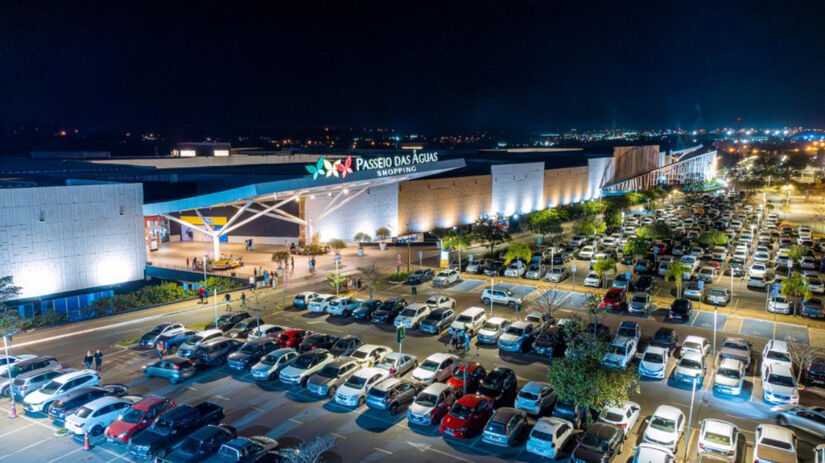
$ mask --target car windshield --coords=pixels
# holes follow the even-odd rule
[[[272,354],[264,357],[261,361],[263,363],[269,365],[274,365],[278,360],[281,356],[280,354]]]
[[[433,372],[437,370],[439,366],[439,363],[431,360],[426,360],[425,362],[421,364],[419,368],[423,369],[424,370]]]
[[[367,379],[363,377],[359,376],[352,376],[346,381],[344,385],[351,388],[356,389],[362,389],[366,383]]]
[[[417,314],[417,310],[412,308],[407,308],[402,311],[400,315],[403,317],[413,317]]]
[[[339,367],[334,365],[327,365],[318,373],[320,376],[328,378],[337,378],[339,369]]]
[[[367,351],[363,350],[358,350],[353,353],[352,356],[357,359],[363,359],[367,357],[368,353]]]
[[[667,419],[659,416],[654,416],[651,421],[649,426],[653,429],[665,432],[674,432],[676,428],[674,420]]]
[[[243,321],[242,321],[233,326],[233,330],[238,331],[246,329],[247,325],[247,322]]]
[[[147,333],[147,335],[152,335],[152,336],[160,334],[161,332],[165,327],[161,326],[157,326]]]
[[[538,430],[534,428],[530,435],[532,437],[531,438],[543,441],[547,441],[548,442],[552,441],[552,435],[548,433]]]
[[[643,360],[644,362],[657,363],[663,363],[664,359],[663,355],[659,353],[648,352],[644,354]]]
[[[794,382],[792,377],[773,373],[768,376],[768,383],[775,385],[789,387],[794,387]]]
[[[697,370],[702,368],[702,366],[700,362],[690,359],[686,358],[682,358],[679,363],[679,366],[684,368]]]
[[[637,303],[643,303],[643,304],[647,302],[647,297],[643,295],[638,295],[633,297],[632,302]]]
[[[472,317],[466,315],[462,315],[458,317],[456,321],[460,323],[468,323],[472,321]]]
[[[617,292],[615,293],[607,293],[604,297],[605,300],[609,300],[614,301],[621,299],[622,294]]]
[[[594,433],[589,433],[589,432],[585,434],[581,444],[584,446],[602,451],[606,450],[607,446],[607,442],[601,437]]]
[[[776,360],[784,362],[789,362],[791,361],[789,355],[786,353],[775,351],[769,351],[766,357],[772,360]]]
[[[311,365],[313,360],[316,357],[314,356],[299,356],[293,364],[294,367],[300,369],[306,369]]]
[[[132,424],[138,423],[144,416],[144,412],[140,410],[134,408],[130,408],[123,413],[120,418],[123,422],[127,423]]]
[[[196,439],[191,437],[187,437],[182,443],[179,449],[188,454],[192,454],[197,453],[200,447],[200,441]]]
[[[80,418],[85,418],[90,414],[91,414],[93,410],[87,407],[82,407],[76,411],[75,415]]]
[[[719,375],[725,377],[736,379],[740,379],[741,377],[740,373],[738,370],[730,368],[720,368],[717,373]]]
[[[438,397],[436,395],[428,393],[422,393],[415,399],[415,403],[424,407],[434,407],[438,401]]]
[[[731,440],[729,436],[708,431],[705,433],[704,440],[710,442],[727,446],[731,445]]]
[[[510,326],[506,331],[506,333],[512,335],[517,336],[521,336],[524,332],[524,328],[517,327],[513,326]]]
[[[621,355],[625,355],[625,346],[623,345],[616,345],[612,344],[608,346],[608,353],[613,354]]]
[[[246,354],[253,354],[258,352],[261,350],[262,346],[261,344],[251,343],[245,343],[239,350],[241,353]]]
[[[450,414],[460,419],[468,419],[472,413],[472,409],[462,404],[457,403],[453,405],[451,411],[450,409]]]
[[[766,437],[761,440],[760,444],[786,450],[792,450],[792,447],[791,443],[787,442],[780,441]]]
[[[486,330],[497,331],[499,331],[498,330],[500,326],[498,323],[488,321],[484,324],[482,329]]]
[[[436,275],[439,277],[441,277],[445,278],[451,275],[447,272],[440,272]]]
[[[653,340],[658,342],[665,343],[669,343],[672,341],[672,337],[670,333],[671,332],[662,331],[658,331],[654,334],[654,338]]]
[[[40,392],[44,394],[53,394],[59,389],[62,384],[56,381],[52,380],[40,389]]]
[[[739,343],[733,342],[728,341],[723,344],[723,348],[728,348],[738,350],[747,351],[749,350],[748,346]]]
[[[606,420],[612,422],[622,422],[624,418],[624,414],[620,411],[611,410],[609,411],[608,411],[603,415]]]
[[[688,350],[692,350],[701,352],[702,348],[701,344],[694,342],[684,342],[683,347]]]
[[[348,349],[351,345],[352,344],[351,340],[345,339],[341,339],[337,341],[336,342],[331,349],[336,350],[344,350]]]

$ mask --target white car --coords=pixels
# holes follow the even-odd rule
[[[792,363],[790,351],[787,341],[774,339],[768,341],[762,351],[762,369],[764,370],[769,366],[779,364],[784,364],[791,367]]]
[[[799,404],[799,399],[798,386],[793,371],[792,367],[786,364],[774,364],[766,367],[762,372],[762,378],[763,400],[768,403],[781,405],[784,404]]]
[[[349,317],[354,309],[360,304],[361,300],[351,297],[343,296],[341,297],[336,297],[329,302],[325,308],[326,313],[337,316]]]
[[[786,314],[790,314],[791,312],[790,300],[786,297],[781,295],[777,295],[770,298],[767,310],[772,313]]]
[[[516,261],[507,266],[505,270],[503,276],[508,277],[514,278],[521,277],[525,273],[526,267],[524,263],[520,261]]]
[[[639,363],[638,371],[641,376],[662,379],[666,378],[666,370],[670,357],[669,348],[652,345],[648,345],[645,350]]]
[[[313,299],[309,302],[308,307],[308,311],[315,313],[325,313],[326,309],[330,302],[336,298],[336,296],[332,294],[319,294]]]
[[[336,359],[330,352],[325,349],[316,349],[301,354],[281,371],[279,375],[279,381],[287,385],[298,385],[305,386],[310,376],[319,371],[325,366]]]
[[[554,282],[558,283],[570,277],[570,271],[565,267],[559,266],[555,266],[546,272],[544,276],[544,281]]]
[[[644,314],[651,313],[651,310],[655,309],[656,305],[652,302],[650,294],[646,292],[635,292],[632,297],[628,305],[627,310],[630,313]]]
[[[578,254],[578,258],[582,260],[588,260],[592,259],[592,258],[595,253],[594,249],[592,246],[588,245],[589,246],[583,246],[580,250]]]
[[[697,353],[704,357],[709,353],[711,347],[708,340],[700,336],[690,335],[685,338],[680,349],[680,355],[684,356],[687,352],[692,351]]]
[[[386,354],[393,352],[393,349],[382,345],[366,344],[361,346],[350,355],[363,367],[376,363]]]
[[[47,413],[51,404],[60,399],[70,392],[82,387],[93,386],[100,386],[100,376],[96,371],[85,369],[64,374],[53,379],[38,390],[33,392],[25,397],[23,401],[23,407],[26,412],[31,413]]]
[[[371,387],[389,376],[389,371],[383,369],[366,367],[359,370],[349,377],[346,382],[337,388],[334,400],[338,404],[349,407],[359,407],[365,403],[366,393]]]
[[[525,279],[530,279],[537,280],[541,278],[545,272],[543,264],[533,262],[535,263],[530,263],[524,275]]]
[[[605,407],[600,414],[598,420],[619,427],[625,436],[634,428],[639,419],[641,407],[638,403],[626,400],[623,404],[619,405]]]
[[[414,369],[411,376],[413,380],[428,384],[435,382],[442,382],[447,380],[453,373],[460,363],[459,358],[455,355],[443,353],[436,353],[427,357],[418,367]]]
[[[425,319],[430,314],[431,310],[428,305],[420,304],[410,304],[404,308],[395,319],[392,324],[396,327],[403,326],[408,329],[413,329],[418,327],[421,321]]]
[[[800,260],[799,264],[800,268],[805,269],[810,269],[808,270],[816,269],[817,265],[816,261],[813,257],[809,256],[805,256]]]
[[[729,422],[716,419],[704,419],[699,422],[698,452],[700,456],[705,455],[710,455],[717,456],[732,462],[736,461],[737,457],[737,446],[739,431],[737,426]]]
[[[193,355],[196,349],[204,342],[208,340],[223,336],[224,335],[224,331],[216,328],[214,329],[207,329],[199,331],[191,338],[179,346],[176,355],[185,358],[190,359]]]
[[[101,435],[108,425],[112,423],[124,410],[138,401],[140,397],[122,397],[105,396],[87,403],[65,418],[65,426],[68,431],[78,436],[82,436],[87,432],[92,436],[97,436]]]
[[[753,257],[753,262],[763,264],[768,264],[770,260],[770,255],[768,252],[756,251]]]
[[[825,293],[825,286],[820,278],[816,277],[807,277],[808,286],[811,292],[815,294],[821,294]]]
[[[455,399],[454,389],[450,386],[444,383],[433,383],[427,387],[418,394],[410,405],[407,411],[407,419],[411,424],[426,425],[437,423],[452,405]]]
[[[642,443],[637,448],[632,460],[633,463],[675,463],[676,459],[673,450],[659,445],[648,443]]]
[[[432,309],[443,308],[447,308],[454,309],[456,304],[455,299],[445,296],[437,295],[433,295],[428,298],[425,302],[425,304]]]
[[[761,424],[756,427],[754,443],[753,458],[753,463],[773,463],[777,461],[787,462],[791,461],[795,462],[798,461],[797,448],[797,435],[792,431],[783,427],[771,424]]]
[[[749,268],[749,276],[754,277],[764,277],[767,271],[767,266],[763,263],[753,263]]]
[[[546,458],[555,459],[557,450],[563,448],[571,438],[575,429],[574,425],[570,421],[555,417],[543,417],[538,419],[530,434],[526,444],[526,450],[530,453]]]
[[[457,282],[460,278],[460,274],[457,270],[453,269],[446,269],[438,272],[432,281],[432,285],[438,287],[445,287]]]
[[[706,370],[706,366],[704,362],[704,357],[695,351],[687,351],[681,357],[677,363],[674,370],[673,379],[676,382],[694,387],[694,382],[696,389],[701,389],[704,379],[704,375]]]
[[[501,317],[492,317],[486,321],[478,333],[477,338],[477,342],[483,344],[496,344],[501,334],[505,332],[510,325],[512,321]]]
[[[660,405],[655,411],[651,417],[643,434],[643,442],[660,445],[674,452],[685,428],[685,414],[679,409],[669,405]]]
[[[258,327],[252,330],[247,337],[247,341],[253,341],[261,338],[273,336],[277,333],[285,329],[281,326],[269,324],[263,324]]]
[[[602,365],[609,368],[616,368],[625,369],[635,356],[637,350],[636,343],[634,339],[622,336],[617,336],[609,344],[602,360]]]
[[[734,358],[723,358],[719,364],[714,375],[713,386],[714,392],[735,396],[739,396],[743,391],[743,387],[746,375],[746,369],[744,364],[741,360]]]
[[[37,357],[37,355],[25,354],[19,355],[13,355],[0,357],[0,378],[5,377],[9,366],[17,362],[19,362]]]
[[[595,271],[591,271],[585,278],[583,283],[585,287],[592,287],[599,288],[602,284],[602,280]]]

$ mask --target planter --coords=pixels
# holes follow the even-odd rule
[[[386,244],[385,242],[381,242],[380,244],[379,242],[379,249],[382,251],[386,250]]]
[[[365,253],[364,254],[364,249],[361,247],[360,246],[357,250],[357,254],[359,257],[363,257]]]

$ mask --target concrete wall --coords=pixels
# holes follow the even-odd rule
[[[588,160],[588,191],[585,199],[597,198],[601,196],[601,187],[605,184],[609,182],[613,175],[614,167],[613,158],[603,157],[605,158],[592,158]]]
[[[448,227],[456,225],[473,223],[484,214],[491,214],[492,180],[491,175],[482,175],[452,178],[424,179],[399,183],[398,198],[398,223],[402,231],[423,231],[438,227]]]
[[[613,148],[614,166],[613,178],[608,181],[617,181],[633,177],[655,169],[660,167],[659,145],[646,145],[644,146],[618,146]]]
[[[395,236],[398,232],[398,207],[399,201],[398,184],[390,184],[369,189],[338,209],[328,215],[318,223],[314,225],[313,233],[318,233],[322,242],[337,238],[352,242],[354,234],[364,232],[374,238],[376,229],[383,227],[389,228]],[[333,198],[325,195],[317,195],[306,199],[306,207],[305,214],[308,221],[315,222],[326,206]]]
[[[524,214],[544,208],[544,161],[535,163],[510,164],[502,165],[493,165],[491,169],[492,179],[492,192],[491,213],[497,213],[503,216],[509,216],[517,213]]]
[[[0,190],[0,276],[13,276],[15,285],[23,287],[21,297],[33,297],[143,279],[146,260],[146,250],[142,209],[143,191],[141,184],[104,184],[98,185],[43,187]]]
[[[589,178],[588,167],[584,166],[583,167],[563,168],[544,171],[544,199],[546,207],[555,207],[560,205],[564,205],[581,201],[588,197],[589,193],[588,187],[589,183]]]

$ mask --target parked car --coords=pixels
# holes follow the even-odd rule
[[[681,321],[686,322],[690,320],[693,312],[692,302],[688,299],[682,298],[678,298],[673,301],[666,319],[674,321]]]
[[[49,370],[63,368],[58,360],[51,356],[37,356],[24,360],[17,361],[7,368],[5,377],[16,378],[26,373],[38,370]],[[7,381],[0,381],[0,396],[5,397],[10,397],[14,383]],[[15,394],[17,392],[15,387]]]
[[[624,438],[634,428],[640,417],[641,406],[638,403],[630,401],[625,401],[624,403],[616,405],[612,405],[604,407],[601,412],[598,419],[599,421],[613,425],[621,429]]]
[[[297,349],[299,353],[310,352],[308,351],[319,349],[324,349],[328,350],[338,341],[338,337],[333,335],[318,333],[314,333],[304,338],[299,345]]]
[[[458,331],[459,332],[468,332],[471,336],[479,332],[479,331],[484,325],[487,319],[486,310],[479,307],[470,307],[459,314],[455,321],[450,326],[450,332]]]
[[[278,441],[264,436],[253,436],[251,437],[238,437],[223,444],[219,449],[218,454],[223,461],[229,461],[235,463],[258,462],[259,458],[268,452],[277,449],[279,445]]]
[[[636,341],[632,338],[617,335],[609,344],[602,360],[602,365],[611,368],[618,368],[625,369],[636,355]]]
[[[733,338],[726,338],[723,342],[718,354],[720,359],[731,358],[737,359],[743,362],[746,370],[750,367],[752,356],[752,343],[745,338],[735,337]]]
[[[102,397],[111,396],[119,397],[127,395],[128,389],[122,385],[106,385],[104,386],[97,386],[81,387],[67,394],[62,398],[54,402],[48,409],[48,417],[55,423],[61,426],[65,424],[66,417],[79,409],[86,404]]]
[[[423,387],[411,381],[393,377],[384,379],[371,387],[367,392],[366,403],[369,408],[385,411],[389,411],[390,415],[395,416],[404,407],[412,403],[415,399],[417,394]]]
[[[600,288],[602,285],[602,279],[595,271],[591,271],[585,278],[583,284],[585,287],[589,287]]]
[[[374,366],[378,368],[384,369],[391,373],[392,376],[401,377],[408,373],[418,366],[417,357],[413,355],[399,352],[392,352],[383,356]]]
[[[136,434],[150,426],[155,419],[164,412],[175,407],[176,403],[174,400],[157,396],[149,396],[135,403],[125,410],[113,421],[108,425],[104,432],[104,436],[108,442],[117,443],[127,443],[132,435]]]
[[[196,349],[205,341],[218,337],[223,336],[223,331],[216,328],[200,331],[180,345],[176,353],[179,356],[184,358],[191,359]]]
[[[309,312],[317,313],[322,314],[326,313],[327,307],[336,297],[334,294],[324,293],[319,294],[308,303],[307,308]]]
[[[191,359],[196,365],[209,366],[221,365],[226,362],[228,356],[242,345],[242,341],[237,339],[231,339],[223,337],[217,337],[203,342],[195,351]]]
[[[287,366],[291,364],[299,355],[295,349],[291,348],[279,348],[265,355],[259,362],[252,366],[250,372],[253,379],[257,381],[271,381],[279,379],[280,372]]]
[[[207,330],[214,329],[218,329],[225,332],[232,328],[236,324],[245,319],[251,318],[251,314],[245,311],[235,311],[231,312],[227,312],[217,318],[217,323],[209,323],[206,327]]]
[[[660,405],[650,418],[643,434],[643,442],[660,445],[674,452],[685,429],[686,421],[684,413],[679,409],[670,405]]]
[[[414,401],[409,407],[407,411],[407,419],[411,424],[424,425],[428,425],[440,422],[443,417],[450,409],[456,399],[454,389],[446,384],[442,383],[434,383],[429,385],[417,395]]]
[[[801,309],[801,315],[813,319],[821,319],[825,318],[825,310],[823,307],[823,300],[817,297],[813,297],[807,299],[803,301]]]
[[[56,378],[65,374],[76,371],[75,369],[67,368],[43,368],[23,373],[14,377],[13,384],[14,394],[15,400],[22,401],[28,395],[38,390]]]
[[[533,343],[532,350],[537,354],[551,358],[555,356],[560,356],[566,351],[566,342],[563,330],[557,326],[551,326],[538,334]]]
[[[606,461],[610,461],[613,457],[621,454],[623,450],[624,438],[622,431],[618,427],[605,423],[598,422],[591,425],[586,431],[573,452],[572,457],[573,461],[591,463],[601,463]]]
[[[86,432],[95,437],[101,435],[110,423],[111,423],[122,413],[133,404],[140,400],[140,397],[132,396],[119,397],[112,395],[104,395],[85,404],[66,416],[64,424],[67,431],[77,436],[83,436]]]
[[[575,404],[572,400],[559,398],[557,401],[553,411],[552,416],[558,418],[563,419],[571,423],[576,429],[580,428],[585,421],[586,416],[589,412],[586,408]]]
[[[649,378],[664,379],[666,375],[666,370],[670,357],[670,349],[652,344],[649,344],[646,348],[639,363],[638,370],[640,376]]]
[[[546,272],[544,276],[545,281],[558,283],[563,281],[570,277],[571,275],[570,271],[566,267],[560,266],[555,266]]]
[[[780,426],[769,424],[760,424],[756,427],[753,451],[753,463],[795,463],[798,461],[797,444],[797,437],[794,432],[786,428]]]
[[[446,269],[438,272],[438,273],[433,279],[432,283],[434,287],[446,287],[457,282],[460,277],[458,270],[452,269]]]
[[[785,296],[779,295],[775,295],[770,297],[768,304],[767,311],[773,313],[785,314],[788,315],[792,313],[790,300]]]
[[[821,356],[818,356],[813,358],[809,364],[804,367],[802,380],[804,384],[809,385],[825,386],[825,357]]]
[[[720,306],[725,306],[729,303],[731,299],[730,292],[727,288],[715,287],[710,287],[707,292],[705,297],[705,301],[709,304]]]
[[[337,339],[337,340],[329,350],[335,357],[343,357],[351,355],[356,350],[364,344],[362,339],[358,336],[348,335]]]
[[[230,329],[226,331],[225,336],[233,339],[240,338],[246,338],[246,336],[265,322],[261,319],[257,318],[248,318],[237,323]]]
[[[655,305],[652,301],[650,294],[646,292],[635,292],[627,306],[627,312],[634,314],[644,314],[651,313],[652,310],[655,310]]]
[[[412,379],[422,383],[429,384],[433,382],[445,382],[453,373],[460,363],[458,357],[452,354],[440,353],[436,353],[429,356],[421,362],[419,366],[413,370],[411,375]]]
[[[499,350],[510,352],[526,352],[532,347],[532,343],[535,338],[537,331],[533,324],[523,321],[517,321],[513,323],[499,336],[497,344]]]
[[[287,328],[282,326],[269,324],[262,324],[250,332],[247,337],[247,341],[252,341],[263,338],[268,338],[272,339],[276,338],[278,333],[287,329]]]
[[[352,317],[353,319],[366,320],[372,320],[372,315],[382,303],[382,301],[376,299],[372,299],[366,301],[360,302],[357,308],[353,310]]]
[[[494,445],[509,447],[513,446],[528,426],[528,422],[526,413],[518,409],[507,407],[502,407],[494,410],[492,415],[483,430],[482,435],[482,441]]]
[[[737,461],[737,454],[739,431],[737,426],[729,422],[716,419],[704,419],[699,422],[698,453],[701,460],[706,455],[723,459],[732,462]]]
[[[523,262],[519,260],[515,260],[504,269],[503,276],[511,278],[518,278],[522,276],[525,272],[527,267]]]
[[[525,447],[528,452],[546,458],[555,460],[558,454],[558,450],[564,448],[572,436],[575,428],[569,421],[554,417],[541,417],[536,423],[531,431]]]
[[[341,385],[336,390],[334,401],[339,404],[348,407],[358,407],[364,404],[366,400],[366,393],[371,387],[389,376],[389,372],[383,369],[366,367],[357,371],[352,375]]]
[[[319,371],[326,365],[330,363],[334,360],[334,356],[325,349],[311,350],[301,354],[280,372],[279,377],[280,382],[287,385],[299,385],[304,388],[310,376]]]
[[[186,329],[182,331],[173,331],[160,335],[157,339],[156,343],[162,342],[167,352],[173,353],[179,350],[180,346],[196,335],[196,331],[194,330]]]
[[[531,381],[524,385],[519,392],[515,401],[515,408],[523,411],[529,414],[539,416],[552,409],[557,399],[554,393],[551,385],[547,383]]]
[[[428,305],[420,304],[410,304],[403,309],[394,319],[393,324],[396,328],[403,325],[407,329],[417,329],[420,324],[429,314],[431,310]]]
[[[762,378],[763,400],[768,403],[775,404],[799,404],[799,399],[798,386],[791,366],[783,363],[778,363],[769,365],[762,370]]]
[[[161,335],[182,332],[187,329],[181,323],[165,322],[157,325],[140,337],[139,341],[139,345],[149,348],[154,348],[156,342]]]
[[[763,349],[761,357],[761,362],[763,371],[769,366],[779,364],[784,364],[791,368],[792,366],[790,348],[787,341],[772,339],[768,341]]]
[[[232,426],[224,424],[217,425],[207,425],[198,429],[184,438],[179,446],[165,457],[164,462],[169,463],[194,463],[206,460],[209,457],[217,453],[221,446],[237,437],[237,430]]]
[[[140,459],[164,459],[176,445],[192,432],[207,424],[217,424],[224,417],[223,408],[213,403],[207,402],[202,402],[195,406],[185,405],[178,406],[163,413],[144,431],[132,437],[129,441],[128,447],[131,454]]]
[[[451,325],[455,319],[455,313],[453,309],[449,308],[438,308],[431,311],[427,316],[419,325],[419,330],[425,333],[432,334],[439,334]]]
[[[518,385],[518,381],[515,372],[511,369],[503,367],[497,367],[486,375],[482,381],[478,389],[478,393],[490,398],[496,406],[509,403],[515,399]]]
[[[537,280],[541,278],[545,273],[545,268],[542,264],[537,262],[533,262],[527,266],[527,268],[524,274],[524,278],[528,279]]]
[[[404,284],[411,285],[417,285],[434,279],[435,275],[434,271],[431,269],[418,269],[411,272],[408,276],[404,282]]]
[[[300,329],[288,329],[280,332],[275,340],[281,348],[293,348],[297,349],[305,338],[313,334],[310,330]]]
[[[386,300],[373,312],[371,322],[377,324],[392,324],[394,320],[407,305],[406,301],[402,298],[391,298]]]
[[[723,358],[720,362],[714,376],[713,387],[714,393],[726,394],[733,396],[738,396],[742,393],[746,374],[745,364],[737,358]]]
[[[376,363],[386,354],[393,352],[391,348],[385,346],[370,344],[364,344],[353,352],[351,356],[363,367]]]
[[[674,329],[665,327],[660,327],[654,334],[651,340],[650,344],[656,346],[662,347],[666,349],[671,353],[673,353],[679,344],[679,338],[677,333]]]
[[[456,390],[456,395],[460,396],[464,394],[466,384],[466,393],[476,393],[482,379],[486,376],[487,372],[481,363],[477,362],[464,362],[456,369],[451,377],[447,380],[447,384]]]
[[[346,296],[337,297],[329,302],[325,309],[328,314],[336,316],[349,317],[351,316],[353,310],[357,308],[361,301],[355,298]]]
[[[333,397],[337,388],[342,384],[359,369],[361,368],[358,362],[351,358],[347,357],[341,357],[327,364],[319,371],[310,376],[306,386],[308,391],[315,395],[324,397],[326,396]]]
[[[485,305],[490,305],[491,303],[505,305],[512,307],[523,305],[523,298],[514,294],[513,292],[508,289],[495,289],[485,288],[481,294],[481,302]]]
[[[238,350],[229,355],[227,363],[230,369],[237,371],[244,371],[248,370],[262,358],[267,354],[277,349],[278,345],[275,341],[267,337],[245,342]]]
[[[482,430],[492,412],[493,408],[492,402],[488,397],[478,394],[469,394],[462,397],[454,403],[450,410],[442,419],[439,429],[442,435],[458,439],[462,439],[476,434]]]
[[[314,292],[308,291],[306,292],[302,292],[296,295],[293,299],[293,306],[296,308],[303,309],[307,308],[310,302],[319,295]]]
[[[157,377],[165,379],[173,384],[191,377],[197,372],[193,361],[188,359],[176,356],[169,356],[151,363],[143,366],[143,373],[146,378]]]
[[[65,373],[54,378],[37,390],[27,395],[23,400],[23,409],[29,414],[47,413],[50,407],[54,402],[63,398],[73,391],[83,387],[96,386],[100,385],[100,376],[96,371],[90,370],[79,370]]]

